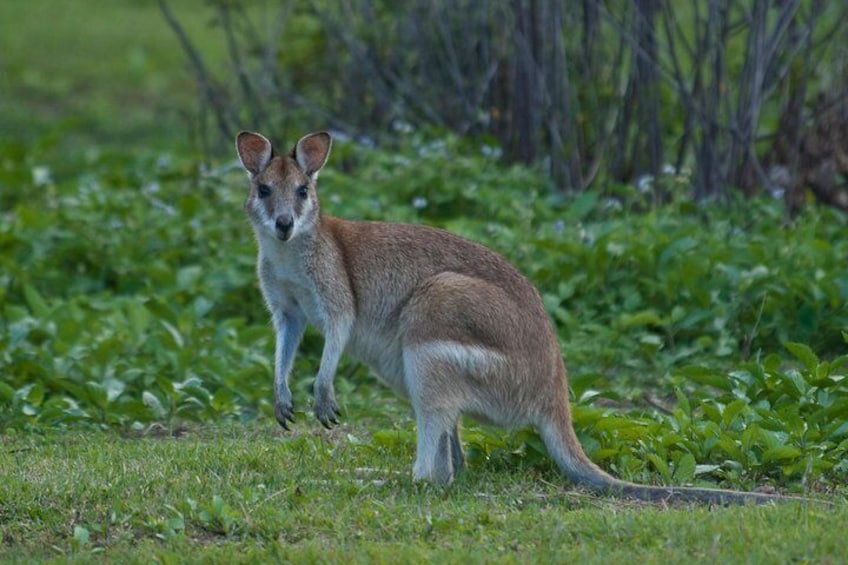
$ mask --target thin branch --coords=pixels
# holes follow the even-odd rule
[[[224,34],[230,58],[245,99],[248,113],[254,127],[264,125],[262,118],[265,114],[264,108],[255,91],[248,76],[246,65],[241,55],[233,27],[233,17],[230,2],[221,2],[217,4],[221,24]]]
[[[189,59],[203,97],[213,108],[219,131],[228,138],[234,134],[234,130],[231,126],[234,117],[228,109],[222,99],[223,95],[215,85],[206,68],[202,58],[179,21],[174,14],[166,0],[157,0],[161,11],[169,26],[177,36],[182,47]]]

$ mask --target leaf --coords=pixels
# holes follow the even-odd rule
[[[678,386],[675,390],[675,395],[678,402],[678,406],[684,415],[691,418],[691,406],[688,399],[681,389]]]
[[[724,435],[716,442],[716,447],[721,450],[731,459],[740,462],[742,462],[744,458],[744,454],[743,452],[732,438]],[[744,439],[743,441],[743,447],[744,445]]]
[[[660,253],[659,260],[660,265],[664,266],[672,259],[677,256],[682,255],[698,246],[700,242],[700,240],[693,237],[688,236],[675,240],[670,244]]]
[[[144,391],[142,395],[142,401],[154,414],[155,418],[165,418],[166,412],[160,400],[151,391]]]
[[[690,453],[685,453],[678,461],[674,473],[674,481],[678,484],[684,484],[692,481],[695,475],[696,463],[694,456]]]
[[[166,527],[171,530],[175,532],[180,532],[185,530],[185,519],[181,516],[176,517],[168,518],[165,522]]]
[[[684,314],[682,318],[678,317],[674,318],[676,327],[680,329],[689,329],[694,328],[700,325],[704,322],[710,321],[715,318],[715,314],[712,310],[704,309],[695,309],[687,312],[677,305],[675,308],[677,316]]]
[[[0,402],[5,403],[11,402],[13,399],[15,394],[15,390],[10,386],[4,382],[0,382]]]
[[[176,283],[178,289],[186,290],[196,285],[197,281],[199,281],[203,274],[203,270],[201,266],[197,265],[191,265],[182,268],[178,271]]]
[[[819,425],[826,425],[831,422],[838,421],[844,421],[848,422],[848,397],[842,397],[834,401],[828,406],[816,410],[805,417],[806,421],[810,424]]]
[[[84,547],[89,543],[90,535],[89,530],[82,526],[78,525],[74,527],[73,537],[77,549]]]
[[[779,372],[782,364],[783,360],[780,355],[773,353],[768,355],[763,359],[762,363],[762,367],[765,372],[770,373],[774,373]]]
[[[782,389],[793,398],[798,399],[800,398],[809,390],[810,386],[804,377],[796,370],[789,370],[783,375],[785,380],[784,382],[792,386],[783,386]]]
[[[848,355],[842,355],[828,362],[821,362],[815,374],[817,385],[822,385],[826,387],[833,382],[833,381],[828,378],[835,373],[841,371],[844,367],[848,367]]]
[[[145,337],[145,333],[149,326],[151,315],[148,309],[141,303],[136,301],[128,302],[127,309],[127,315],[130,331],[136,343],[141,343]]]
[[[725,428],[730,428],[738,415],[749,406],[745,400],[737,399],[726,406],[722,414],[722,423]]]
[[[808,370],[813,371],[815,370],[819,363],[819,359],[809,346],[801,343],[793,342],[788,342],[783,345],[797,359],[803,363]]]
[[[664,481],[668,483],[671,479],[671,475],[667,464],[665,460],[661,458],[655,453],[651,453],[646,456],[646,458],[662,476]]]
[[[765,463],[769,463],[777,461],[781,461],[794,460],[802,455],[802,451],[794,446],[784,445],[771,448],[767,450],[763,453],[762,460]]]
[[[44,318],[49,314],[50,309],[47,303],[38,291],[33,286],[26,284],[23,288],[24,297],[33,315],[39,318]]]
[[[225,504],[223,497],[215,493],[212,500],[212,508],[215,516],[218,517],[222,516],[224,512]]]
[[[103,383],[107,394],[107,401],[110,403],[116,400],[124,391],[126,387],[126,383],[120,380],[113,378],[109,378]]]
[[[733,384],[729,378],[724,374],[716,370],[693,365],[680,368],[676,373],[696,383],[709,385],[730,392],[733,388]]]
[[[213,301],[203,296],[198,296],[194,301],[193,305],[195,314],[197,318],[202,318],[212,310],[215,305]]]
[[[700,465],[696,465],[694,473],[695,476],[711,473],[721,468],[721,465],[709,464],[702,464]]]
[[[24,400],[34,406],[40,406],[43,401],[45,392],[43,385],[39,382],[36,382],[25,385],[17,390],[14,395],[15,399]]]
[[[611,458],[618,457],[621,453],[621,449],[614,447],[609,447],[611,448],[595,449],[591,451],[591,456],[593,461],[604,461]]]
[[[642,423],[625,417],[615,416],[609,416],[599,420],[595,426],[597,430],[604,431],[619,431],[628,430],[635,427],[643,427]]]
[[[600,193],[596,191],[585,191],[573,200],[568,209],[571,214],[579,219],[583,219],[593,211],[597,205]]]
[[[840,440],[844,437],[848,436],[848,421],[846,421],[841,423],[838,427],[829,433],[825,439],[832,441],[836,441]]]
[[[108,394],[106,389],[102,384],[91,381],[87,381],[84,386],[89,401],[99,408],[104,409],[108,406]]]
[[[759,438],[768,449],[778,448],[784,445],[787,437],[786,432],[767,429],[764,427],[759,429]]]
[[[177,328],[168,322],[164,320],[160,320],[161,325],[165,328],[172,338],[175,345],[177,349],[183,349],[184,345],[184,339],[182,335]]]
[[[586,427],[604,418],[605,414],[604,410],[597,407],[576,405],[572,407],[572,418],[575,423],[581,427]]]
[[[664,324],[663,320],[656,311],[650,309],[630,314],[622,314],[619,319],[619,324],[624,328],[636,326],[660,326]]]
[[[232,390],[228,388],[219,388],[211,398],[210,405],[215,411],[220,412],[232,408],[235,400],[235,396]]]
[[[175,387],[185,395],[194,398],[205,406],[209,404],[211,398],[210,394],[203,385],[202,381],[194,376],[181,383],[175,383]]]

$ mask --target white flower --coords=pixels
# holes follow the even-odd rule
[[[413,125],[405,121],[396,119],[392,123],[392,127],[395,132],[403,134],[408,134],[414,131]]]
[[[492,146],[487,144],[483,144],[480,148],[481,154],[487,157],[497,159],[501,158],[502,154],[502,150],[500,147]]]
[[[636,179],[636,187],[639,192],[643,194],[649,192],[652,188],[654,180],[653,176],[647,174],[641,176]]]
[[[37,186],[44,186],[52,183],[51,172],[48,166],[39,165],[32,168],[32,173],[33,183]]]

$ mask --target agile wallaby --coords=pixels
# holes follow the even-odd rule
[[[292,396],[287,382],[295,353],[307,322],[315,325],[326,337],[314,390],[316,418],[326,427],[337,423],[338,410],[332,383],[340,357],[345,350],[370,366],[386,384],[411,402],[417,423],[417,452],[412,478],[447,484],[464,463],[457,422],[462,414],[505,426],[534,425],[560,469],[572,482],[598,492],[653,501],[674,500],[716,503],[763,502],[782,498],[778,496],[713,489],[642,486],[616,479],[592,463],[584,453],[572,428],[565,369],[554,329],[535,287],[501,256],[476,243],[438,229],[416,225],[345,220],[320,213],[315,181],[331,150],[331,136],[323,131],[301,137],[290,153],[277,153],[269,140],[257,133],[241,132],[236,139],[237,154],[251,181],[245,208],[258,240],[258,276],[276,331],[274,392],[276,418],[285,430],[293,417]]]

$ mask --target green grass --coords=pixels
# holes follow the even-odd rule
[[[4,143],[23,143],[62,154],[104,148],[127,150],[188,146],[191,117],[195,112],[196,86],[176,37],[166,26],[155,1],[80,2],[27,1],[13,0],[0,4],[0,34],[3,38],[3,53],[0,57],[0,131],[4,132]],[[181,1],[171,3],[201,49],[214,60],[220,60],[225,50],[204,14],[202,0]]]
[[[242,562],[277,560],[329,562],[389,562],[423,560],[452,562],[614,562],[625,559],[640,562],[837,562],[844,558],[844,536],[838,526],[848,518],[848,505],[843,500],[832,507],[794,503],[755,508],[653,507],[592,497],[566,488],[557,473],[524,467],[501,469],[479,460],[448,489],[412,484],[408,470],[415,445],[405,440],[387,449],[373,446],[366,428],[348,424],[330,434],[301,422],[296,433],[284,437],[268,422],[252,426],[202,427],[174,430],[155,428],[137,434],[49,432],[45,435],[14,435],[3,438],[0,456],[3,543],[0,554],[4,561],[30,560],[160,562]]]

